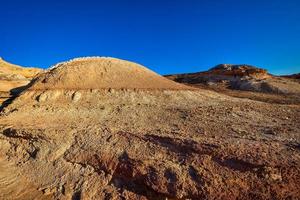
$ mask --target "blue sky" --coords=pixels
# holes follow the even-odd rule
[[[250,64],[265,68],[275,74],[287,74],[300,72],[300,1],[296,0],[142,0],[111,0],[107,1],[85,0],[35,0],[1,0],[0,17],[0,56],[10,62],[26,66],[35,66],[46,68],[58,62],[81,56],[107,56],[120,58],[137,62],[161,74],[203,71],[219,63]]]

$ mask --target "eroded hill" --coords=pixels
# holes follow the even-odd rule
[[[269,74],[266,70],[249,65],[242,65],[220,64],[207,71],[201,72],[184,74],[166,75],[166,77],[177,82],[196,87],[216,91],[228,95],[241,98],[247,98],[260,101],[273,103],[296,104],[300,104],[300,82],[294,78],[288,78],[289,76],[276,76]]]
[[[4,166],[14,166],[0,172],[0,198],[23,199],[161,199],[296,199],[300,196],[300,135],[300,107],[296,105],[279,105],[232,97],[207,90],[191,88],[166,79],[137,64],[110,58],[83,58],[60,64],[34,79],[27,90],[23,91],[12,103],[3,109],[0,119],[0,163]]]
[[[36,68],[27,68],[18,66],[7,62],[0,58],[0,105],[1,107],[1,103],[11,97],[12,93],[14,92],[18,92],[24,86],[28,84],[32,78],[40,72],[43,70]]]

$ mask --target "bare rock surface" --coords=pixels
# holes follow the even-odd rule
[[[127,81],[119,85],[105,86],[106,82],[94,77],[96,87],[88,88],[90,81],[82,81],[82,88],[77,81],[77,75],[72,74],[86,66],[97,71],[107,67],[107,76],[114,76],[109,67],[125,70],[124,63],[119,60],[113,64],[104,59],[92,59],[87,63],[74,67],[76,62],[71,61],[72,68],[68,69],[70,63],[66,63],[41,75],[31,82],[31,86],[2,110],[0,120],[0,163],[5,170],[0,171],[0,197],[4,199],[147,199],[153,200],[178,199],[297,199],[300,195],[300,105],[274,104],[232,97],[209,90],[194,89],[176,84],[135,65],[132,72],[128,72]],[[148,87],[140,83],[139,75],[129,76],[136,71],[152,74],[146,76],[162,82],[155,84],[148,80],[144,80]],[[75,82],[77,88],[68,85],[69,79]],[[104,80],[110,79],[103,73]],[[119,76],[113,80],[121,80]]]

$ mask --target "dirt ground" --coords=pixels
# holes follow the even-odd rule
[[[295,199],[299,198],[300,155],[300,139],[299,135],[300,125],[300,105],[274,104],[232,97],[205,90],[196,91],[130,91],[126,90],[60,91],[47,91],[57,98],[38,102],[39,92],[31,92],[18,98],[4,110],[0,119],[1,131],[1,144],[2,160],[17,167],[12,171],[0,171],[3,185],[13,178],[11,174],[19,173],[26,182],[20,182],[17,188],[24,188],[23,197],[35,194],[38,200],[40,193],[51,199],[219,199]],[[14,187],[2,188],[6,193],[1,193],[2,197],[16,199]],[[26,189],[29,183],[35,189],[34,193]],[[76,92],[81,97],[74,100]],[[26,105],[22,104],[26,99]]]

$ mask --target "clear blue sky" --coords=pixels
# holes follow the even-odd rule
[[[138,62],[161,74],[202,71],[220,63],[247,63],[268,69],[273,74],[286,74],[300,72],[300,0],[294,0],[105,0],[68,0],[0,0],[0,56],[8,61],[25,66],[36,66],[46,68],[58,62],[81,56],[110,56]]]

